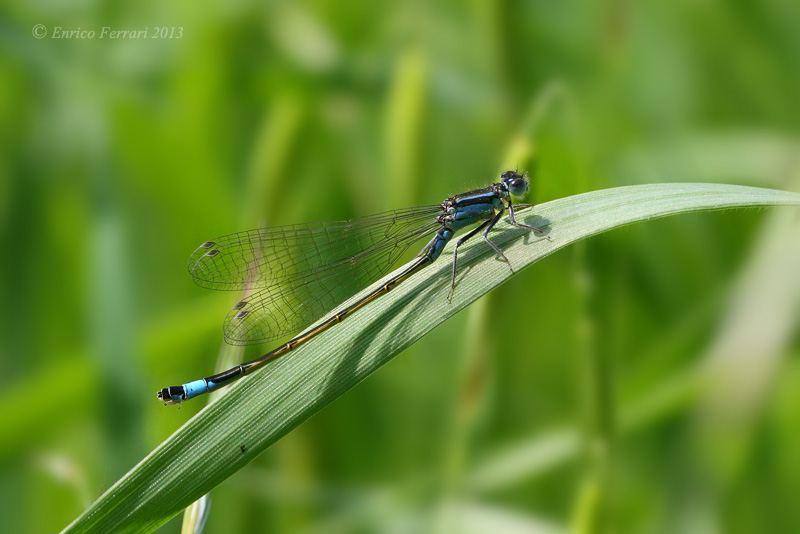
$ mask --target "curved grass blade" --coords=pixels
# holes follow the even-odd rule
[[[511,276],[507,264],[497,259],[486,244],[477,239],[460,248],[458,284],[451,303],[447,300],[451,267],[448,252],[438,261],[350,318],[346,323],[320,334],[288,356],[231,386],[227,392],[192,418],[91,505],[65,532],[148,532],[155,529],[250,461],[281,437],[407,348],[436,326]],[[602,190],[556,200],[519,213],[518,220],[531,225],[548,228],[552,241],[538,238],[503,221],[492,234],[493,241],[501,247],[517,271],[583,238],[631,223],[686,212],[755,206],[800,205],[800,193],[718,184],[659,184]]]

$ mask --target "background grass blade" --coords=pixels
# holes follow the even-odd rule
[[[242,467],[278,439],[407,348],[433,328],[508,278],[512,272],[477,238],[460,252],[458,284],[451,303],[446,300],[450,278],[449,255],[349,319],[341,326],[327,331],[285,358],[232,386],[229,391],[186,423],[89,507],[65,532],[147,532],[159,526]],[[502,247],[516,271],[568,245],[589,236],[638,221],[693,211],[772,205],[800,205],[800,194],[759,188],[709,184],[662,184],[613,188],[560,199],[523,212],[520,218],[524,223],[547,228],[552,242],[501,222],[491,238]],[[370,439],[365,428],[364,439]]]

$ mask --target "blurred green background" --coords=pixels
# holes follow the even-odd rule
[[[544,2],[236,2],[179,3],[12,2],[0,8],[0,511],[4,533],[57,532],[202,406],[203,400],[168,410],[154,399],[157,388],[212,373],[221,350],[221,321],[238,296],[196,288],[184,267],[197,244],[224,233],[265,225],[345,218],[393,208],[439,202],[447,196],[492,182],[505,167],[533,170],[535,203],[600,188],[663,181],[731,182],[800,191],[800,5],[796,2]],[[800,217],[795,209],[774,209],[689,215],[638,225],[597,237],[538,263],[440,327],[375,375],[294,431],[214,491],[208,532],[632,532],[800,532]],[[100,39],[102,28],[147,31],[147,39]],[[52,39],[55,28],[96,32],[94,38]],[[152,39],[156,27],[167,28],[174,38]],[[179,517],[159,531],[179,532]]]

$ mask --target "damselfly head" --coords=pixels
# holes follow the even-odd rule
[[[509,193],[517,197],[523,197],[528,193],[529,187],[529,180],[525,175],[509,169],[501,174],[501,182]]]

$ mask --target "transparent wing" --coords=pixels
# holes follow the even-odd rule
[[[435,218],[442,209],[437,205],[388,212],[350,220],[274,227],[236,233],[203,243],[190,258],[189,271],[200,286],[216,289],[238,289],[249,287],[262,289],[235,305],[226,318],[225,340],[233,345],[266,342],[298,331],[386,273],[401,255],[411,244],[440,227]]]

